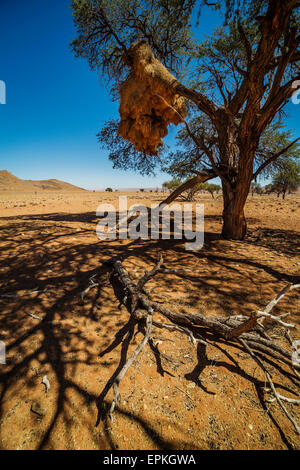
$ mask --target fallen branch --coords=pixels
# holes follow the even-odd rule
[[[289,403],[296,404],[300,404],[300,399],[294,399],[287,397],[286,397],[282,395],[277,393],[278,397],[283,401],[285,401]],[[270,398],[265,401],[272,403],[270,402],[273,402],[277,399],[275,398]]]
[[[274,321],[283,326],[287,328],[295,328],[297,327],[293,324],[290,324],[282,321],[282,319],[287,317],[290,314],[288,313],[278,316],[271,315],[271,314],[264,311],[257,311],[257,316],[260,317],[264,317],[269,318]]]
[[[83,301],[84,298],[89,291],[93,288],[99,286],[99,283],[94,283],[94,282],[90,284],[85,290],[81,292],[81,300]]]
[[[115,408],[115,406],[119,406],[120,402],[119,384],[122,379],[126,373],[137,357],[146,345],[150,337],[152,329],[152,313],[154,312],[149,312],[146,323],[146,332],[144,337],[142,341],[125,364],[115,379],[113,383],[113,387],[114,395],[110,410],[110,415],[111,419],[113,419],[112,415]]]
[[[300,370],[300,364],[293,364],[291,351],[283,347],[266,334],[264,325],[257,322],[266,318],[270,318],[286,328],[290,328],[295,325],[281,321],[287,314],[276,316],[270,313],[276,304],[290,291],[300,287],[300,285],[290,285],[284,288],[266,307],[263,311],[254,312],[249,316],[239,314],[228,317],[210,317],[196,313],[189,313],[177,312],[151,299],[151,291],[146,290],[145,284],[157,274],[164,275],[188,270],[172,270],[163,266],[162,256],[158,262],[151,271],[145,271],[144,275],[137,282],[133,281],[120,259],[113,258],[107,262],[111,269],[110,281],[133,319],[138,322],[146,322],[146,332],[142,341],[128,360],[114,381],[113,385],[114,395],[110,410],[111,419],[115,407],[119,405],[120,401],[119,383],[138,355],[151,339],[152,327],[173,331],[177,331],[186,335],[193,344],[200,342],[205,345],[213,345],[214,340],[222,341],[233,346],[239,346],[251,356],[263,371],[271,388],[274,398],[284,413],[293,425],[297,433],[300,434],[299,427],[286,408],[283,402],[287,402],[292,405],[299,405],[299,400],[282,396],[277,392],[269,372],[260,357],[265,356],[276,360],[279,366],[284,365],[289,367],[291,371],[285,373],[293,380],[298,380],[299,376],[296,369]],[[155,311],[172,323],[167,323],[154,319]],[[208,332],[212,341],[208,342],[204,339]],[[290,336],[288,336],[290,344],[292,342]],[[279,367],[280,372],[284,370]]]
[[[47,289],[42,290],[38,290],[37,289],[21,294],[1,294],[0,297],[3,298],[17,298],[25,296],[30,295],[37,293],[42,293],[46,292]]]
[[[276,295],[274,299],[273,298],[265,308],[262,313],[267,314],[271,313],[270,312],[273,308],[285,295],[288,292],[295,289],[300,288],[300,284],[296,284],[292,285],[289,285],[284,288],[280,293]]]
[[[25,312],[25,313],[35,319],[42,320],[43,318],[33,314]]]
[[[268,371],[264,365],[260,360],[249,347],[247,343],[242,339],[240,338],[239,340],[241,343],[263,371],[268,381],[276,400],[283,411],[287,417],[292,423],[298,435],[299,434],[300,436],[300,430],[297,424],[293,418],[292,418],[284,405],[283,405],[281,397],[277,392],[275,388],[274,384]]]
[[[194,403],[194,401],[190,395],[188,393],[177,386],[175,384],[175,388],[182,392],[183,393]]]

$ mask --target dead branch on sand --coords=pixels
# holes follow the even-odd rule
[[[270,358],[275,359],[280,367],[285,366],[285,374],[300,386],[299,379],[300,362],[293,361],[291,351],[283,347],[275,340],[268,336],[264,322],[267,318],[278,323],[285,331],[285,335],[289,343],[293,348],[293,342],[288,329],[295,326],[290,323],[286,323],[281,320],[289,314],[275,316],[270,313],[274,306],[290,291],[300,287],[300,284],[286,286],[266,307],[263,311],[252,312],[251,316],[239,315],[233,315],[229,317],[209,317],[195,313],[178,313],[151,299],[151,292],[145,288],[146,283],[158,273],[167,274],[182,274],[183,269],[170,269],[163,266],[162,256],[151,271],[146,271],[142,277],[136,282],[131,279],[130,275],[122,263],[120,258],[115,257],[106,262],[111,271],[110,280],[112,286],[120,292],[121,300],[133,319],[144,328],[144,338],[127,361],[112,383],[114,395],[110,410],[111,419],[114,409],[120,402],[119,384],[127,371],[148,342],[153,341],[151,336],[153,327],[174,331],[178,331],[187,335],[192,344],[200,343],[214,346],[214,342],[220,340],[232,346],[236,346],[243,349],[256,363],[263,372],[270,387],[268,391],[273,397],[265,400],[268,402],[276,401],[283,412],[293,425],[296,433],[300,435],[300,429],[283,402],[287,402],[291,405],[299,405],[299,399],[286,397],[277,392],[270,371],[264,362],[264,358]],[[154,319],[155,312],[172,323],[163,322]],[[205,338],[207,333],[211,333],[209,343]]]

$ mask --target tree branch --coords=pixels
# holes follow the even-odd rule
[[[259,173],[271,163],[276,160],[282,155],[288,151],[300,138],[297,138],[291,143],[287,146],[275,154],[273,155],[261,164],[258,169],[257,169],[253,175],[252,179],[254,179],[255,180]]]
[[[181,194],[188,189],[192,188],[194,186],[199,183],[201,183],[214,178],[218,175],[212,170],[207,170],[200,172],[194,177],[185,182],[173,191],[165,200],[160,203],[160,207],[169,204],[173,201]]]
[[[243,315],[233,315],[229,317],[209,317],[205,315],[180,313],[171,310],[160,303],[151,300],[150,293],[143,287],[148,280],[158,273],[164,274],[170,271],[162,266],[162,257],[150,272],[146,272],[137,284],[132,281],[129,274],[118,258],[113,258],[106,262],[112,269],[110,278],[113,285],[124,299],[123,302],[133,318],[138,322],[146,323],[146,331],[143,339],[117,375],[113,383],[114,395],[109,412],[111,419],[115,408],[120,402],[119,383],[147,343],[151,341],[152,327],[164,328],[170,331],[176,331],[186,334],[193,344],[199,342],[205,345],[210,344],[205,339],[206,332],[214,334],[214,341],[224,341],[232,346],[239,344],[256,362],[264,373],[275,399],[286,416],[293,425],[297,433],[300,434],[299,427],[282,402],[286,401],[292,405],[299,405],[299,399],[284,397],[277,392],[269,372],[261,359],[257,356],[256,351],[277,360],[279,365],[287,364],[292,372],[285,371],[284,375],[292,380],[300,380],[295,369],[300,367],[291,361],[292,353],[283,348],[273,340],[264,338],[264,327],[256,323],[257,313],[250,314],[250,318]],[[300,284],[286,286],[277,296],[268,303],[263,312],[269,316],[272,309],[283,297],[286,293],[300,287]],[[155,312],[170,320],[172,324],[154,320]],[[168,356],[164,355],[165,359],[173,361]],[[289,336],[289,341],[293,344]]]

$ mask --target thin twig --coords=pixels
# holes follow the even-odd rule
[[[263,313],[268,314],[273,308],[285,295],[288,292],[295,289],[300,288],[300,284],[296,284],[292,285],[289,285],[284,288],[279,294],[277,294],[275,298],[270,301],[263,311]]]
[[[280,394],[278,394],[278,397],[283,401],[285,401],[289,403],[296,404],[300,404],[300,399],[294,399],[287,397],[284,396]],[[270,398],[265,401],[269,402],[273,402],[277,399],[275,398]]]
[[[175,388],[182,392],[183,393],[194,403],[194,401],[190,395],[188,393],[177,386],[175,384]]]
[[[115,406],[119,406],[120,402],[120,398],[121,398],[119,390],[119,384],[122,379],[137,357],[146,345],[151,335],[152,329],[152,319],[153,311],[149,311],[146,322],[146,332],[144,337],[142,341],[135,350],[131,356],[127,361],[115,379],[113,385],[114,395],[109,414],[112,421],[114,416],[112,416]]]
[[[282,318],[284,318],[289,315],[289,313],[278,316],[275,316],[271,314],[264,311],[257,311],[258,318],[259,317],[264,317],[269,318],[274,321],[283,326],[287,328],[295,328],[297,327],[293,324],[286,323],[282,321]]]
[[[0,297],[3,298],[16,298],[25,296],[34,294],[35,293],[41,293],[46,292],[47,289],[43,289],[45,290],[34,290],[21,294],[1,294]]]
[[[26,312],[25,313],[35,319],[42,320],[43,320],[43,318],[33,314]]]
[[[81,292],[81,299],[83,300],[87,293],[93,288],[100,285],[98,284],[100,283],[92,283],[92,284],[88,286],[85,290]]]
[[[297,424],[293,418],[292,418],[282,402],[280,395],[278,394],[276,390],[273,382],[268,371],[264,365],[260,360],[254,353],[250,348],[246,342],[241,338],[237,339],[244,347],[248,352],[252,358],[256,361],[259,366],[263,371],[268,381],[276,400],[283,411],[287,417],[292,423],[298,435],[299,434],[300,436],[300,430]]]

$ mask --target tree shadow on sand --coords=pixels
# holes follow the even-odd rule
[[[0,297],[0,337],[7,345],[7,363],[0,372],[0,411],[1,435],[7,437],[4,423],[8,418],[7,401],[11,400],[12,405],[23,397],[26,391],[35,390],[36,382],[29,373],[33,366],[39,363],[40,373],[46,369],[51,375],[55,391],[55,398],[47,425],[40,436],[31,444],[31,448],[54,448],[59,446],[55,436],[57,423],[62,420],[67,431],[71,429],[70,413],[77,414],[69,398],[70,390],[80,396],[87,407],[85,414],[91,413],[94,424],[87,423],[97,448],[117,448],[118,444],[112,433],[107,412],[111,404],[107,395],[116,376],[125,363],[137,324],[118,309],[118,294],[111,286],[102,282],[108,274],[108,268],[105,262],[110,256],[122,256],[133,268],[139,259],[139,270],[153,265],[157,260],[157,251],[164,252],[167,264],[173,267],[192,266],[203,259],[220,269],[219,273],[211,273],[209,265],[206,271],[181,274],[173,279],[174,288],[180,280],[192,286],[204,300],[208,289],[222,303],[230,300],[233,312],[247,312],[247,293],[232,289],[229,294],[225,289],[224,273],[234,275],[241,269],[259,268],[270,277],[269,283],[264,286],[265,290],[278,290],[278,282],[300,282],[294,276],[269,265],[216,250],[221,237],[214,233],[205,233],[205,245],[200,252],[185,252],[184,240],[135,240],[122,244],[107,240],[99,241],[95,234],[95,227],[78,227],[79,223],[92,224],[96,221],[93,213],[67,215],[51,214],[5,218],[5,225],[1,225],[1,241],[3,248],[0,257],[0,295],[18,295],[36,289],[38,293],[16,297]],[[176,449],[191,448],[191,441],[182,434],[181,439],[171,441],[163,438],[157,427],[137,414],[123,408],[116,410],[115,414],[140,426],[157,449]],[[185,376],[186,380],[193,382],[205,393],[212,394],[201,382],[201,374],[209,364],[204,347],[198,344],[197,353],[197,362]],[[104,376],[102,390],[89,391],[80,383],[78,369],[98,370],[99,377]],[[238,360],[234,358],[234,363],[225,361],[219,363],[231,373],[242,376],[260,390],[262,384],[243,369]],[[158,348],[152,344],[149,349],[159,374],[177,375],[166,366]],[[110,353],[116,353],[120,348],[119,363],[115,363],[113,373],[105,371],[105,362],[98,363]],[[280,433],[282,441],[287,448],[291,446],[288,435],[270,410],[268,415]],[[99,287],[90,290],[82,302],[81,294],[95,274],[99,280]],[[195,294],[189,286],[185,292],[185,304],[198,306]],[[86,337],[87,324],[90,332],[101,328],[100,353],[96,338]],[[103,423],[104,434],[102,438],[94,436],[92,427],[98,426]],[[167,293],[171,287],[169,278],[160,279],[162,289]],[[287,236],[283,251],[289,249]],[[38,315],[42,320],[33,319],[30,314]],[[72,443],[67,440],[65,446],[72,448]],[[292,238],[290,250],[295,246]],[[225,356],[229,353],[223,348]]]

